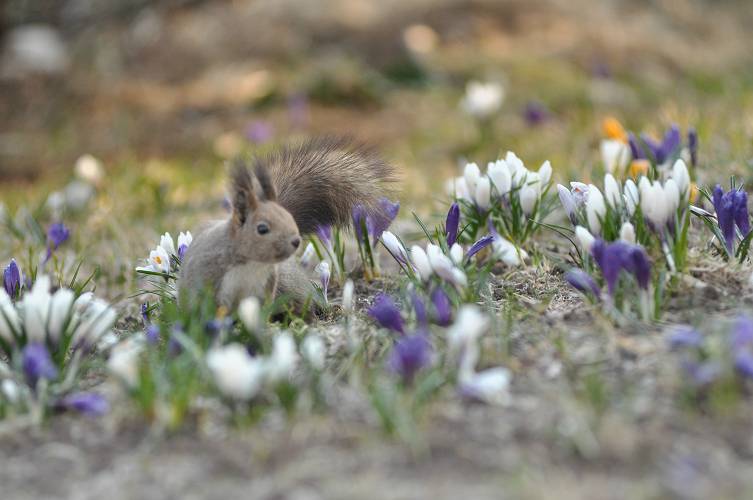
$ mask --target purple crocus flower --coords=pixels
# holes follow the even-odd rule
[[[598,299],[601,294],[601,289],[591,275],[581,269],[573,268],[565,273],[564,279],[575,289],[585,294],[591,294]]]
[[[494,235],[490,234],[485,236],[481,238],[472,245],[466,254],[466,258],[469,259],[486,247],[493,243],[494,239]]]
[[[714,189],[712,198],[717,218],[717,222],[722,234],[726,246],[728,251],[732,252],[734,244],[735,230],[734,195],[732,191],[724,193],[720,185],[716,185]]]
[[[654,140],[649,136],[645,134],[641,134],[641,139],[648,147],[656,164],[659,165],[663,164],[675,154],[681,145],[681,138],[679,126],[673,124],[665,134],[662,141],[658,142]]]
[[[675,350],[680,349],[700,347],[703,342],[703,338],[702,334],[692,327],[686,326],[679,326],[674,329],[667,339],[670,349]]]
[[[368,311],[368,315],[374,319],[379,325],[385,328],[404,334],[404,328],[403,319],[400,311],[390,297],[384,294],[379,294],[375,299],[373,304]]]
[[[397,217],[400,207],[400,202],[392,202],[388,199],[383,197],[378,202],[378,209],[373,213],[368,215],[367,220],[367,224],[371,238],[374,241],[378,240],[381,236],[383,232],[387,230],[392,222]]]
[[[449,297],[445,291],[440,286],[432,292],[431,299],[434,310],[434,315],[436,323],[441,326],[448,326],[452,321],[452,305]]]
[[[651,267],[651,263],[645,250],[641,247],[633,244],[628,257],[630,260],[629,264],[625,264],[625,268],[632,271],[640,288],[644,290],[648,289],[650,281]]]
[[[55,366],[48,350],[44,344],[40,343],[30,343],[22,350],[22,367],[28,383],[32,388],[36,387],[38,380],[42,378],[50,380],[57,378],[58,372]]]
[[[632,159],[635,160],[646,159],[646,155],[643,148],[634,134],[631,131],[628,135],[628,141],[631,152]]]
[[[608,287],[608,292],[610,296],[614,297],[620,273],[624,268],[626,261],[626,257],[629,251],[629,244],[619,241],[609,244],[605,244],[603,248],[603,253],[599,259],[594,255],[595,259],[601,270]],[[596,246],[596,244],[593,245],[592,252]]]
[[[690,378],[692,383],[697,386],[707,386],[716,380],[721,373],[721,367],[715,362],[708,361],[706,362],[697,362],[685,359],[682,363],[682,365],[686,373]]]
[[[5,267],[3,275],[3,282],[6,293],[10,296],[11,299],[17,299],[21,285],[21,275],[19,267],[14,259],[11,259],[10,263]]]
[[[181,244],[177,250],[179,259],[182,261],[183,261],[186,250],[187,252],[188,247],[189,246],[185,244]]]
[[[748,195],[743,189],[737,189],[732,192],[733,203],[733,216],[736,224],[742,234],[744,239],[750,231],[750,226],[748,208]]]
[[[316,227],[316,233],[321,242],[326,246],[329,247],[331,246],[332,234],[332,229],[331,225],[322,225]]]
[[[446,239],[448,247],[451,247],[456,242],[459,228],[460,214],[460,208],[457,203],[453,203],[448,211],[445,224]]]
[[[431,361],[431,347],[429,342],[425,335],[421,334],[415,334],[413,335],[400,338],[396,343],[390,354],[388,363],[389,367],[392,371],[400,376],[405,384],[411,384],[417,372],[429,365]]]
[[[698,144],[698,137],[697,132],[694,127],[688,130],[688,147],[690,155],[691,160],[691,164],[694,168],[697,164]]]
[[[48,244],[48,249],[55,250],[61,245],[69,239],[70,235],[70,230],[61,222],[57,222],[59,223],[54,223],[49,227],[47,232]]]
[[[274,130],[270,122],[262,120],[255,120],[248,125],[246,129],[246,139],[255,144],[263,144],[271,141],[274,135]]]
[[[69,395],[60,400],[56,406],[61,409],[76,411],[85,415],[95,417],[105,415],[109,410],[109,404],[105,397],[97,393],[87,392],[81,392]]]
[[[360,204],[356,204],[352,209],[352,219],[354,228],[358,241],[363,241],[363,228],[365,224],[368,231],[368,225],[369,227],[368,218],[368,214],[366,208]]]
[[[747,378],[753,378],[753,354],[748,350],[737,353],[735,356],[735,369],[743,376]]]
[[[421,330],[425,330],[428,326],[428,316],[425,303],[418,294],[414,291],[411,295],[411,299],[415,313],[417,322]]]
[[[153,345],[159,343],[160,337],[160,330],[159,326],[154,324],[150,324],[145,331],[145,336],[148,343]]]
[[[541,102],[535,101],[528,101],[523,111],[523,116],[527,124],[532,127],[540,125],[549,119],[549,111]]]
[[[753,318],[746,315],[741,315],[736,321],[731,334],[731,341],[732,347],[736,350],[744,347],[753,344]]]

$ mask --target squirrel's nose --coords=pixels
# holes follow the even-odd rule
[[[301,241],[300,237],[295,236],[291,241],[292,246],[297,249],[299,246]]]

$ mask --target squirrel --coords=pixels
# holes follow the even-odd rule
[[[233,311],[242,299],[252,296],[262,299],[283,294],[300,305],[313,296],[314,288],[303,269],[293,257],[302,242],[301,236],[313,233],[318,227],[328,225],[344,227],[349,224],[354,206],[361,205],[371,212],[379,211],[378,202],[386,193],[388,184],[394,181],[394,170],[371,149],[344,138],[325,138],[312,139],[298,146],[287,146],[267,156],[253,158],[249,163],[237,159],[231,166],[229,187],[232,212],[229,219],[211,222],[198,232],[183,258],[178,281],[179,299],[194,297],[205,288],[213,289],[217,305]]]

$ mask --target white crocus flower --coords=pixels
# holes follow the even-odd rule
[[[462,200],[472,201],[469,190],[464,177],[460,176],[453,179],[451,179],[447,182],[446,189],[448,195],[454,197],[455,199]]]
[[[112,374],[120,379],[129,387],[134,387],[138,384],[139,370],[138,364],[140,355],[143,350],[143,343],[136,340],[134,336],[119,343],[112,348],[107,363],[107,368]]]
[[[164,249],[168,256],[173,255],[177,255],[173,238],[168,231],[161,236],[159,246]]]
[[[351,313],[354,309],[354,282],[349,278],[345,283],[343,287],[342,296],[342,309],[345,314]]]
[[[102,181],[104,174],[101,162],[90,154],[86,154],[80,157],[79,157],[75,164],[74,170],[76,175],[83,180],[92,184],[98,185]]]
[[[677,184],[681,198],[684,200],[689,200],[690,182],[690,176],[686,164],[682,159],[678,159],[673,166],[672,173],[672,177]]]
[[[481,119],[487,118],[499,110],[504,99],[504,90],[501,84],[494,82],[489,82],[485,83],[476,81],[472,81],[467,84],[465,94],[461,102],[461,106],[467,113],[476,118]]]
[[[577,207],[575,199],[569,189],[562,185],[558,183],[557,188],[558,194],[561,204],[567,215],[571,221],[575,222],[576,218],[576,213]]]
[[[508,151],[505,157],[505,161],[510,171],[512,186],[516,187],[522,183],[526,178],[527,174],[529,173],[521,159],[512,151]]]
[[[431,277],[433,273],[432,267],[426,252],[419,245],[412,245],[410,253],[411,261],[422,281],[428,281]]]
[[[498,235],[496,235],[492,243],[493,254],[495,258],[499,259],[508,266],[513,267],[518,267],[521,263],[521,257],[524,259],[528,256],[524,250],[516,248],[515,245],[508,240]]]
[[[463,177],[467,191],[471,198],[475,197],[476,192],[477,188],[478,182],[481,176],[480,170],[476,163],[469,163],[465,165]]]
[[[244,299],[239,303],[238,310],[238,316],[246,329],[253,332],[259,329],[260,323],[260,315],[261,307],[259,299],[253,296],[251,296]]]
[[[613,208],[617,208],[621,203],[622,197],[620,188],[618,183],[615,178],[611,173],[606,173],[604,181],[604,196],[607,202]]]
[[[626,222],[621,226],[620,233],[620,240],[624,241],[628,243],[635,244],[636,242],[636,238],[635,231],[633,226],[630,222]]]
[[[595,237],[583,226],[577,226],[575,229],[575,235],[582,250],[587,253],[590,253],[592,247],[595,241]]]
[[[326,347],[324,342],[321,337],[315,334],[310,334],[305,337],[301,345],[301,353],[306,361],[316,370],[320,371],[324,368],[326,355]]]
[[[188,232],[180,232],[178,238],[177,243],[177,247],[179,251],[184,245],[187,249],[192,244],[193,238],[191,232],[187,231]]]
[[[455,242],[450,249],[450,256],[452,260],[456,265],[460,265],[463,259],[464,253],[462,246]]]
[[[606,172],[621,174],[627,166],[630,160],[630,151],[628,145],[618,140],[606,139],[601,142],[600,150],[603,162]]]
[[[75,294],[72,290],[64,288],[60,288],[52,295],[51,300],[48,330],[48,334],[51,340],[57,341],[62,333],[66,322],[69,318],[72,310],[75,298]]]
[[[481,211],[485,211],[489,208],[491,200],[491,183],[489,177],[484,176],[479,178],[477,182],[475,194],[475,200],[477,208]]]
[[[433,244],[427,244],[427,256],[432,269],[437,275],[448,282],[458,284],[456,281],[458,275],[454,273],[455,266],[450,258],[443,254],[440,248]]]
[[[390,231],[383,231],[381,238],[382,242],[391,254],[396,258],[406,263],[408,258],[406,249],[395,235]]]
[[[511,380],[511,376],[510,371],[502,367],[495,367],[477,373],[469,372],[461,373],[459,378],[460,392],[464,397],[488,404],[499,405],[504,405],[510,402],[509,388]]]
[[[24,320],[24,329],[29,342],[44,342],[46,338],[47,322],[48,322],[51,298],[49,291],[50,285],[50,280],[48,276],[38,276],[31,290],[25,294],[22,300],[22,304]]]
[[[470,344],[475,344],[480,336],[484,333],[489,326],[489,318],[482,312],[478,306],[470,304],[461,305],[457,314],[457,319],[447,332],[448,344],[451,351],[457,351],[465,347]]]
[[[284,332],[275,337],[271,355],[266,361],[266,376],[271,383],[275,383],[290,377],[297,364],[298,356],[295,343],[291,334],[287,332]]]
[[[149,263],[152,271],[156,272],[169,273],[170,271],[170,257],[167,251],[161,246],[157,246],[154,250],[150,252],[149,259]]]
[[[538,194],[536,189],[527,185],[520,188],[519,195],[521,208],[526,215],[530,215],[532,214],[538,199]]]
[[[677,211],[680,203],[681,196],[681,192],[679,187],[677,183],[674,178],[669,178],[664,184],[663,189],[665,197],[669,208],[667,216],[669,220],[672,216],[673,212]]]
[[[115,322],[117,318],[117,312],[106,302],[97,298],[93,298],[86,307],[83,313],[81,321],[77,327],[73,339],[74,345],[81,343],[88,345],[93,345],[97,343],[101,337],[108,333]]]
[[[3,288],[0,288],[0,337],[10,343],[12,343],[14,336],[14,332],[20,332],[20,322],[19,317],[10,297]]]
[[[313,243],[309,242],[303,252],[300,258],[300,265],[305,269],[310,271],[312,269],[312,265],[313,261],[316,256],[316,252]]]
[[[491,181],[494,187],[494,191],[500,196],[507,194],[511,188],[511,176],[509,168],[504,160],[498,160],[495,162],[490,162],[487,167],[487,174]]]
[[[575,200],[577,206],[581,206],[586,202],[588,194],[588,185],[584,183],[574,181],[570,182],[571,190],[572,195]]]
[[[541,166],[538,171],[538,175],[540,183],[540,190],[543,191],[549,183],[551,179],[552,173],[552,168],[550,163],[547,159]]]
[[[604,198],[600,190],[595,185],[589,185],[588,196],[586,204],[586,213],[589,226],[590,229],[593,234],[600,234],[601,230],[601,223],[603,218],[606,214],[606,207]]]
[[[672,206],[673,201],[668,199],[662,186],[658,181],[652,183],[645,178],[642,178],[639,185],[641,201],[641,207],[643,214],[651,223],[655,229],[660,230],[664,227],[667,222]]]
[[[253,398],[261,390],[265,369],[265,361],[249,355],[245,347],[240,344],[235,343],[225,346],[211,349],[208,353],[206,359],[208,367],[220,392],[226,396],[238,400],[247,401]]]
[[[629,215],[632,216],[635,212],[637,206],[640,200],[638,188],[635,183],[632,179],[628,179],[625,184],[624,189],[624,198],[627,210]]]

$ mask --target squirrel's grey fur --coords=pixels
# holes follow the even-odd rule
[[[323,138],[309,141],[298,146],[284,148],[268,156],[253,158],[250,170],[246,162],[237,161],[232,165],[230,186],[232,213],[228,220],[214,221],[198,232],[184,257],[178,283],[181,299],[189,298],[205,288],[213,290],[218,304],[232,310],[244,297],[285,294],[301,304],[314,290],[307,276],[292,256],[300,244],[300,234],[310,234],[322,225],[345,226],[350,222],[353,206],[360,204],[371,210],[377,210],[379,198],[385,195],[386,184],[394,180],[394,170],[369,149],[340,138]],[[263,234],[259,232],[260,225],[269,229]]]

